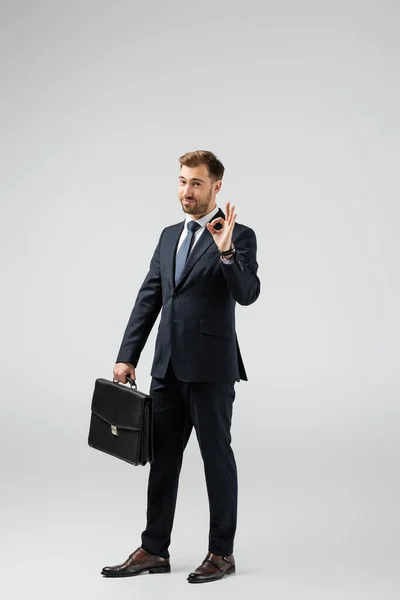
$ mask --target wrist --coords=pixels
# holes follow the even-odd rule
[[[232,257],[236,252],[235,247],[233,243],[231,243],[230,247],[225,250],[219,249],[220,256],[228,257]]]

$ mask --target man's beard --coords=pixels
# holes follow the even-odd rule
[[[211,200],[212,191],[211,188],[206,197],[198,199],[194,198],[192,199],[196,201],[190,205],[184,205],[183,200],[180,199],[181,203],[183,209],[186,214],[195,215],[202,215],[206,214]]]

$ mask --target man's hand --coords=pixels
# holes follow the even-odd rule
[[[231,249],[232,234],[236,219],[235,206],[230,207],[230,202],[226,202],[225,220],[221,217],[214,219],[211,223],[207,223],[207,230],[211,233],[216,244],[220,252],[221,252]],[[218,223],[222,223],[222,228],[217,230],[213,227]]]
[[[135,371],[135,366],[130,363],[126,363],[120,362],[115,364],[113,372],[114,379],[122,383],[127,383],[126,375],[130,377],[134,380],[136,380]]]

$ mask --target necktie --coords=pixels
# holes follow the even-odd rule
[[[195,220],[190,220],[187,225],[188,232],[176,256],[175,273],[175,285],[178,285],[187,259],[189,255],[190,250],[195,231],[201,227]]]

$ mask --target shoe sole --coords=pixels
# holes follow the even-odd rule
[[[187,579],[188,582],[194,584],[206,583],[220,580],[229,575],[233,575],[237,572],[236,571],[235,567],[233,567],[220,576],[206,579],[197,579],[193,578],[192,580],[189,576]]]
[[[127,577],[139,575],[147,573],[150,574],[154,574],[171,573],[171,568],[169,564],[167,566],[148,568],[143,569],[135,572],[121,573],[113,573],[111,572],[105,573],[102,571],[101,573],[104,577],[113,578]]]

